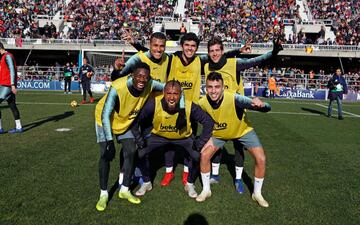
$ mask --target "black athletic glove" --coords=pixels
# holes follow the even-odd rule
[[[177,120],[176,121],[176,128],[180,131],[185,128],[187,123],[186,118],[185,109],[182,109],[180,108]]]
[[[136,138],[136,144],[139,150],[145,148],[146,146],[146,140],[144,138],[140,137],[138,138]]]
[[[265,106],[258,110],[261,112],[267,112],[271,111],[271,105],[267,103],[265,103]]]
[[[136,144],[138,148],[138,158],[140,158],[140,159],[144,157],[147,153],[145,147],[146,149],[147,144],[146,139],[145,139],[141,137],[142,138],[136,138]]]
[[[283,50],[283,47],[282,47],[280,38],[275,38],[273,41],[273,46],[272,55],[274,56],[278,55],[279,52]]]
[[[104,158],[108,161],[112,161],[114,159],[115,155],[116,152],[115,147],[113,140],[109,141],[106,141],[106,146],[104,154]]]

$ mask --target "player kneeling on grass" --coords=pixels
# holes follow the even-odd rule
[[[167,81],[163,94],[148,101],[145,105],[136,121],[132,130],[137,142],[139,149],[140,167],[144,182],[135,195],[141,196],[152,189],[150,177],[150,165],[148,154],[154,150],[164,146],[172,147],[177,146],[185,151],[190,156],[189,173],[185,189],[188,193],[189,197],[193,198],[197,197],[194,184],[198,171],[198,167],[200,155],[200,151],[210,138],[212,134],[214,123],[210,116],[206,113],[196,104],[189,100],[185,101],[185,109],[181,109],[179,104],[181,93],[181,85],[177,80]],[[148,120],[152,120],[151,134],[145,140],[139,130],[139,124]],[[195,142],[191,126],[191,121],[199,122],[203,127],[202,133]]]
[[[265,155],[264,150],[254,130],[250,128],[247,132],[243,132],[241,128],[240,130],[243,111],[243,109],[251,109],[264,112],[270,111],[271,109],[270,105],[257,98],[251,99],[233,92],[225,91],[221,74],[213,72],[208,75],[206,82],[206,88],[207,94],[199,102],[200,107],[211,116],[215,122],[212,138],[214,146],[214,149],[209,148],[201,152],[200,168],[203,185],[203,189],[201,193],[196,199],[199,202],[205,201],[207,197],[211,197],[210,182],[210,160],[216,151],[224,146],[227,140],[237,140],[242,143],[255,160],[255,177],[254,192],[252,195],[253,200],[258,202],[260,206],[265,207],[269,206],[268,202],[262,197],[261,190],[265,174]]]
[[[162,91],[165,85],[149,78],[150,70],[148,65],[144,63],[138,63],[134,68],[134,73],[130,76],[120,78],[113,82],[108,92],[98,103],[95,110],[96,127],[97,141],[100,145],[99,175],[100,179],[100,185],[101,191],[100,198],[96,206],[97,210],[102,211],[106,208],[108,200],[108,194],[107,187],[110,167],[110,163],[115,156],[115,148],[112,134],[114,133],[117,139],[123,145],[124,159],[123,172],[124,174],[122,184],[119,193],[119,197],[127,200],[132,203],[137,204],[141,203],[140,199],[132,195],[129,189],[131,178],[134,172],[134,162],[137,151],[134,137],[130,129],[131,125],[150,95],[152,91]]]

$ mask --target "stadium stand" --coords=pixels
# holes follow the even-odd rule
[[[199,21],[197,31],[202,40],[206,41],[213,35],[219,36],[228,42],[238,43],[243,42],[251,37],[254,43],[268,43],[274,35],[282,35],[288,44],[301,43],[347,45],[359,45],[359,35],[360,31],[359,22],[359,1],[333,1],[327,0],[323,1],[313,0],[304,1],[307,15],[306,21],[310,18],[314,20],[310,22],[325,20],[330,21],[331,30],[334,34],[335,40],[319,38],[315,41],[310,41],[305,36],[302,30],[291,31],[291,26],[287,26],[288,33],[285,38],[285,25],[293,23],[303,23],[301,16],[305,14],[298,9],[305,9],[294,0],[282,0],[278,1],[270,0],[259,1],[251,0],[244,1],[240,0],[232,1],[228,0],[218,1],[213,0],[205,1],[201,0],[180,1],[185,7],[185,15],[176,15],[173,11],[181,11],[177,1],[149,0],[126,1],[116,0],[83,0],[79,1],[49,0],[36,0],[20,1],[10,0],[0,2],[0,37],[5,38],[38,38],[100,40],[120,40],[125,30],[131,30],[134,36],[138,38],[147,39],[152,32],[155,24],[155,18],[168,17],[183,21]],[[40,27],[38,19],[42,15],[50,18],[61,11],[64,26],[58,26],[58,30],[54,29],[54,25],[45,24]],[[321,38],[322,33],[318,32]]]
[[[38,24],[36,18],[41,15],[54,16],[56,12],[64,9],[63,1],[55,0],[37,0],[21,1],[10,0],[6,1],[0,1],[0,37],[7,38],[21,37],[26,38],[41,38],[41,36]],[[45,37],[47,38],[54,37],[55,32],[48,32],[48,29],[45,29]],[[55,38],[57,37],[55,34]]]
[[[360,16],[359,18],[360,10],[360,2],[357,0],[346,1],[332,0],[327,0],[323,1],[317,0],[308,0],[308,5],[314,18],[317,19],[328,19],[333,20],[333,24],[332,28],[336,36],[335,40],[337,45],[359,45],[360,41],[360,36],[359,38],[360,30]]]
[[[173,16],[173,13],[175,1],[130,1],[108,0],[104,1],[98,0],[85,0],[83,1],[72,1],[66,9],[64,19],[73,23],[72,24],[71,29],[68,35],[69,39],[120,39],[125,30],[131,29],[135,37],[148,37],[152,32],[152,24],[154,16]]]
[[[222,37],[227,48],[239,48],[240,44],[252,38],[253,55],[262,54],[272,48],[271,40],[276,36],[281,36],[285,39],[283,61],[290,62],[288,57],[339,57],[346,58],[344,69],[350,89],[359,90],[359,69],[357,65],[358,51],[360,46],[359,37],[359,1],[320,0],[266,0],[262,1],[250,0],[190,0],[186,1],[140,0],[133,1],[119,0],[31,0],[8,0],[0,2],[0,40],[10,47],[31,50],[27,53],[20,52],[16,59],[21,59],[19,74],[20,80],[62,80],[62,65],[49,66],[57,60],[48,59],[38,60],[39,64],[26,62],[28,58],[40,53],[32,53],[31,49],[51,50],[57,48],[67,51],[59,62],[63,63],[66,58],[71,58],[75,65],[79,54],[91,58],[98,75],[93,78],[93,82],[108,81],[114,59],[118,56],[118,52],[112,52],[115,46],[121,45],[129,55],[133,54],[133,48],[124,41],[124,34],[130,31],[136,38],[145,41],[154,30],[164,31],[168,34],[170,27],[173,31],[177,25],[184,23],[188,32],[197,32],[203,41],[200,45],[199,52],[206,53],[206,41],[214,35]],[[252,85],[266,85],[267,78],[271,73],[275,74],[279,85],[284,87],[317,89],[325,88],[328,78],[333,71],[323,66],[308,67],[299,63],[290,68],[280,62],[277,69],[257,68],[243,71],[244,80]],[[178,45],[175,41],[166,48],[170,52],[178,50]],[[94,55],[105,60],[98,60]],[[296,65],[303,69],[295,69]],[[17,41],[22,38],[21,44]]]
[[[285,19],[299,19],[299,16],[296,5],[294,0],[269,1],[232,1],[228,0],[224,1],[190,1],[188,4],[186,17],[191,18],[196,18],[201,21],[200,25],[201,35],[205,41],[213,35],[219,36],[221,37],[229,42],[241,42],[251,37],[255,43],[265,43],[272,39],[272,36],[277,35],[284,35],[284,26],[282,22]]]

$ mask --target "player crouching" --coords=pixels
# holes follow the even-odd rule
[[[269,203],[264,199],[261,193],[262,186],[265,174],[265,169],[266,163],[264,150],[257,135],[253,129],[241,129],[242,126],[247,125],[242,122],[243,109],[251,109],[263,112],[267,112],[271,110],[270,104],[262,102],[259,98],[251,99],[233,92],[228,91],[224,91],[222,75],[216,72],[211,72],[206,79],[206,88],[207,94],[199,102],[199,104],[203,110],[210,114],[215,122],[212,138],[215,148],[209,148],[201,152],[200,168],[203,185],[203,189],[201,193],[196,199],[196,201],[200,202],[204,201],[211,196],[210,183],[210,160],[216,151],[224,146],[225,143],[229,140],[237,140],[242,143],[255,160],[255,166],[254,191],[251,198],[258,203],[261,207],[268,207]]]
[[[185,151],[190,157],[189,174],[185,188],[190,198],[195,198],[198,196],[195,190],[194,182],[198,173],[198,163],[200,156],[199,152],[211,137],[214,122],[209,115],[202,110],[198,105],[188,100],[185,101],[185,110],[180,108],[179,102],[181,94],[181,86],[179,82],[173,80],[167,82],[163,94],[147,102],[139,115],[132,131],[136,139],[139,149],[140,169],[143,176],[144,183],[135,194],[142,197],[146,192],[151,190],[152,186],[150,178],[149,153],[161,147],[169,145],[176,146]],[[152,119],[152,127],[150,136],[145,140],[139,131],[139,124]],[[203,127],[201,135],[194,142],[193,132],[191,126],[191,121],[199,122]]]

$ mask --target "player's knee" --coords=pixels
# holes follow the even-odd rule
[[[256,163],[257,165],[265,167],[266,163],[266,158],[265,154],[260,154],[256,155],[256,159],[255,157]]]
[[[202,153],[201,151],[201,156],[200,157],[201,161],[210,161],[211,156],[211,152],[209,151],[203,151]]]

